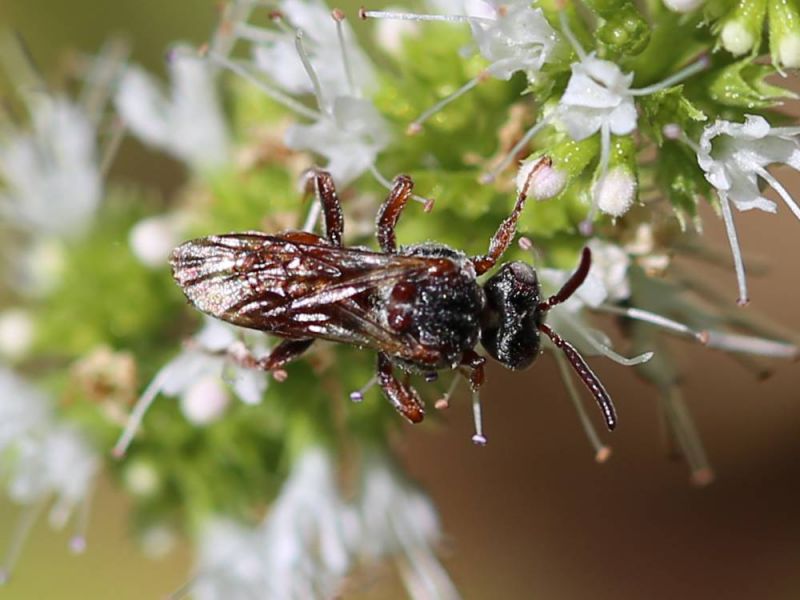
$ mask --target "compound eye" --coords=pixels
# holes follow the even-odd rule
[[[538,356],[540,348],[540,337],[538,326],[541,321],[541,314],[538,309],[540,294],[537,276],[532,267],[523,262],[514,262],[504,265],[498,273],[488,280],[484,287],[487,303],[481,326],[481,343],[491,356],[508,368],[513,369],[523,369],[530,365]]]

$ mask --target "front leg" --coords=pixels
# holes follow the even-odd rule
[[[397,250],[395,228],[400,216],[410,197],[413,189],[413,181],[407,175],[400,175],[395,178],[392,189],[380,209],[377,218],[377,238],[382,251],[389,253],[393,253]]]
[[[532,170],[517,198],[513,211],[501,224],[491,240],[487,255],[473,257],[472,259],[477,275],[481,275],[493,267],[509,247],[515,234],[518,220],[526,202],[530,185],[537,172],[541,169],[551,167],[552,163],[549,157],[543,157]]]
[[[424,407],[418,394],[414,388],[397,380],[393,373],[393,366],[387,355],[383,353],[378,353],[378,383],[395,409],[412,423],[420,423],[424,417]]]
[[[307,172],[306,189],[309,193],[313,192],[316,200],[320,204],[323,214],[326,238],[335,246],[342,247],[343,241],[344,220],[340,202],[331,175],[327,171],[312,169]]]
[[[286,340],[280,342],[266,357],[258,358],[253,354],[242,344],[236,344],[227,350],[226,354],[238,365],[244,368],[257,369],[271,372],[276,379],[282,382],[286,377],[286,373],[282,368],[301,355],[313,344],[314,339],[296,340]]]

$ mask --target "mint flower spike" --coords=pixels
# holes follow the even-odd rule
[[[408,134],[418,133],[426,121],[454,101],[474,88],[489,77],[508,80],[517,72],[522,71],[532,80],[550,58],[559,39],[556,33],[549,24],[541,9],[534,9],[529,0],[513,0],[508,3],[489,1],[483,3],[488,10],[484,16],[424,14],[360,9],[359,15],[363,18],[392,19],[410,21],[433,21],[469,24],[476,44],[480,53],[490,64],[482,73],[420,115],[408,127]]]
[[[746,115],[746,121],[742,124],[719,120],[705,127],[698,145],[694,145],[683,136],[683,140],[692,145],[697,154],[698,164],[705,173],[705,177],[717,191],[733,256],[739,290],[738,304],[745,305],[749,301],[743,260],[730,206],[731,201],[739,211],[756,209],[772,213],[776,213],[776,204],[761,195],[758,184],[759,177],[775,190],[796,218],[800,219],[800,207],[784,187],[765,167],[774,164],[785,164],[800,171],[800,127],[773,128],[762,116]]]
[[[146,144],[159,149],[183,161],[195,169],[201,171],[213,170],[227,163],[229,159],[229,136],[215,87],[214,75],[207,62],[187,47],[175,47],[167,56],[172,89],[165,93],[151,76],[138,67],[130,67],[122,78],[115,99],[117,110],[130,131]]]
[[[558,119],[573,140],[578,141],[585,139],[599,132],[601,140],[601,152],[596,174],[596,182],[592,192],[592,204],[583,229],[594,220],[598,207],[599,193],[603,188],[596,183],[603,180],[607,173],[611,147],[611,135],[623,136],[631,134],[637,127],[638,117],[634,100],[637,96],[646,96],[673,86],[706,69],[710,64],[709,58],[704,56],[688,66],[658,83],[641,88],[630,88],[634,77],[633,73],[624,74],[618,65],[613,62],[596,58],[595,53],[587,54],[570,30],[566,15],[562,10],[560,14],[562,31],[579,57],[579,61],[572,64],[572,73],[557,110]],[[620,216],[628,209],[624,209],[616,215]]]
[[[244,347],[238,336],[240,329],[207,317],[203,329],[185,344],[185,348],[159,371],[144,391],[135,405],[121,434],[112,451],[112,455],[118,458],[124,456],[146,413],[159,394],[179,398],[182,411],[186,419],[198,426],[218,419],[227,407],[227,394],[222,384],[228,380],[234,392],[243,403],[250,404],[259,403],[267,386],[267,375],[262,371],[244,368],[229,359],[243,353]],[[266,348],[256,348],[258,353],[266,352]]]
[[[48,398],[10,370],[0,366],[0,456],[4,457],[4,484],[11,500],[24,506],[22,513],[0,563],[0,586],[8,580],[32,527],[49,502],[54,501],[49,514],[50,525],[62,529],[77,510],[75,532],[69,541],[72,552],[82,552],[85,548],[91,496],[95,479],[100,467],[99,456],[77,430],[56,421]]]
[[[308,88],[315,97],[318,110],[310,109],[292,97],[293,89],[282,88],[280,80],[286,81],[285,66],[280,64],[261,64],[261,71],[270,75],[273,81],[265,81],[249,63],[242,64],[212,52],[208,56],[212,62],[230,70],[254,84],[271,98],[295,113],[313,121],[310,125],[298,124],[291,125],[285,135],[284,142],[290,149],[312,152],[326,158],[328,162],[325,166],[339,185],[346,186],[367,171],[383,186],[390,190],[391,182],[379,172],[375,164],[378,156],[388,145],[391,139],[389,126],[372,102],[361,97],[364,90],[358,88],[360,72],[373,69],[366,60],[354,59],[350,53],[355,44],[347,42],[343,25],[344,15],[339,9],[327,13],[324,24],[319,19],[322,4],[288,1],[282,5],[286,11],[285,17],[290,23],[295,19],[309,23],[316,29],[329,29],[335,31],[330,37],[338,46],[338,52],[328,51],[312,57],[307,50],[305,40],[307,35],[304,30],[287,28],[282,17],[275,20],[291,33],[295,54],[305,73]],[[246,37],[239,37],[258,44],[250,29],[234,23],[230,25],[235,34],[245,33]],[[328,94],[324,83],[330,79],[336,80],[336,89],[346,86],[347,90]],[[413,199],[430,207],[432,200],[413,195]],[[316,30],[311,39],[323,39]]]
[[[359,551],[369,561],[393,556],[399,568],[400,575],[410,598],[417,600],[435,598],[443,600],[456,600],[461,597],[446,570],[436,557],[435,546],[440,542],[442,534],[438,516],[430,498],[403,475],[384,452],[376,449],[368,449],[365,454],[360,494],[357,500],[357,512],[360,524],[360,540]]]
[[[24,98],[31,116],[30,130],[0,125],[0,177],[5,189],[0,192],[0,215],[16,227],[37,237],[75,238],[81,236],[88,230],[102,198],[102,179],[97,147],[97,132],[91,118],[81,107],[62,96],[38,95]]]

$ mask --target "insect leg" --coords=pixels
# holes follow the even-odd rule
[[[548,326],[543,323],[539,325],[539,329],[549,337],[557,348],[561,349],[578,376],[595,398],[603,414],[608,429],[613,430],[616,426],[617,421],[616,410],[610,397],[599,379],[576,349]]]
[[[462,364],[470,369],[468,377],[464,370],[461,371],[469,380],[472,390],[472,404],[475,433],[472,437],[472,440],[476,445],[483,446],[488,442],[483,433],[481,404],[479,390],[484,382],[484,367],[486,358],[478,354],[473,350],[466,350],[462,357]]]
[[[245,368],[257,369],[272,372],[278,380],[286,376],[282,371],[283,367],[306,351],[313,343],[313,338],[304,340],[284,340],[275,347],[271,351],[266,357],[258,358],[242,345],[228,351],[228,355],[238,364]]]
[[[343,245],[343,236],[344,220],[340,202],[335,187],[333,179],[327,171],[313,169],[308,172],[307,189],[313,192],[322,209],[325,227],[325,234],[328,240],[333,244],[340,247]]]
[[[397,251],[395,229],[401,213],[411,195],[413,184],[411,178],[405,175],[400,175],[395,178],[392,189],[380,209],[377,218],[377,239],[381,248],[384,252],[391,253]]]
[[[577,269],[557,293],[537,305],[539,310],[546,311],[553,307],[567,300],[584,282],[589,272],[591,265],[591,252],[588,247],[584,247],[581,256],[581,260]]]
[[[514,208],[509,216],[503,221],[490,241],[488,254],[471,258],[477,273],[481,275],[493,267],[509,247],[516,231],[517,222],[527,200],[528,190],[532,180],[541,168],[549,167],[553,164],[548,157],[544,157],[531,171],[525,184],[517,197]]]
[[[387,355],[383,353],[378,353],[378,383],[393,406],[399,412],[412,423],[420,423],[424,417],[424,408],[421,399],[414,388],[397,380],[393,373],[393,367]]]

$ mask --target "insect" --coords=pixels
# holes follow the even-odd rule
[[[265,358],[247,354],[233,357],[244,366],[276,372],[309,349],[317,338],[377,350],[377,382],[394,408],[413,424],[424,420],[424,403],[405,377],[399,380],[394,369],[434,379],[439,370],[458,370],[470,380],[475,397],[484,380],[485,358],[474,350],[479,342],[490,356],[513,371],[529,367],[541,353],[541,333],[546,334],[565,356],[598,403],[609,430],[616,426],[616,412],[607,391],[576,349],[544,323],[547,311],[568,299],[583,284],[591,265],[591,251],[585,247],[577,270],[556,294],[543,299],[534,268],[520,261],[506,263],[481,286],[477,279],[496,265],[512,241],[534,172],[518,195],[512,212],[499,226],[485,255],[471,257],[445,245],[431,242],[398,247],[394,229],[412,193],[412,179],[398,175],[377,216],[376,233],[380,251],[343,245],[344,217],[330,173],[312,169],[307,183],[322,207],[324,236],[304,231],[289,231],[274,235],[256,232],[216,235],[185,242],[174,250],[171,259],[173,276],[191,303],[200,311],[239,326],[259,330],[284,338]],[[480,430],[473,439],[477,442],[485,441]]]

